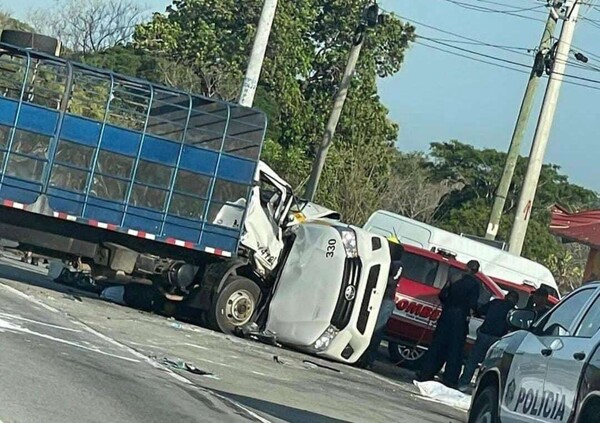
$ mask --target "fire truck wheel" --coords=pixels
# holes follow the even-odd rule
[[[415,347],[393,342],[388,342],[388,352],[391,360],[400,366],[412,370],[419,370],[421,366],[423,357],[425,353],[424,350]]]
[[[239,276],[231,276],[223,288],[216,296],[211,308],[207,314],[207,320],[211,328],[230,335],[236,327],[242,326],[253,321],[256,316],[256,310],[260,299],[261,291],[258,285],[250,279]]]

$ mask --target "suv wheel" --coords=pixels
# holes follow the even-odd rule
[[[498,408],[498,390],[496,386],[490,385],[485,388],[478,394],[473,403],[472,408],[469,414],[469,423],[499,423]]]

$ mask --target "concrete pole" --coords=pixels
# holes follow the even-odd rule
[[[328,121],[326,127],[323,137],[313,164],[309,180],[306,187],[305,198],[310,201],[314,200],[319,182],[329,149],[332,143],[333,139],[352,80],[364,41],[364,30],[360,29],[357,32],[357,37],[354,42],[350,51],[343,77],[338,90],[334,98],[333,108]]]
[[[580,0],[574,0],[573,4],[568,8],[567,13],[562,29],[542,107],[539,118],[529,158],[528,166],[519,200],[518,205],[509,243],[509,251],[517,256],[521,254],[536,191],[553,120],[557,106],[560,90],[566,68],[580,7]]]
[[[505,204],[520,153],[523,139],[530,117],[537,88],[539,84],[539,80],[542,75],[544,70],[543,57],[550,48],[556,25],[556,20],[552,13],[550,13],[546,23],[529,79],[518,116],[507,155],[504,170],[500,181],[496,191],[494,203],[487,228],[485,238],[491,240],[496,238]]]
[[[265,0],[263,6],[254,41],[253,46],[246,73],[242,86],[239,102],[241,106],[252,107],[261,72],[263,62],[278,2],[277,0]]]

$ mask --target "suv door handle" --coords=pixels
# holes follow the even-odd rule
[[[541,354],[546,357],[548,357],[552,355],[553,351],[552,349],[548,348],[547,349],[543,349],[541,350]]]
[[[581,361],[585,359],[586,355],[584,352],[578,352],[573,354],[573,358],[579,361]]]

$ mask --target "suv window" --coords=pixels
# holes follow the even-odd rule
[[[591,296],[595,292],[595,288],[588,288],[580,291],[570,296],[558,306],[548,315],[544,317],[536,327],[535,334],[542,336],[571,336],[568,330],[577,316]]]
[[[402,260],[403,269],[402,276],[413,281],[425,284],[430,286],[434,285],[435,280],[438,270],[439,262],[428,258],[411,253],[405,252],[402,256],[401,262]]]
[[[587,312],[578,329],[576,332],[575,336],[579,337],[590,338],[596,334],[600,328],[600,297],[598,297],[593,303]]]

